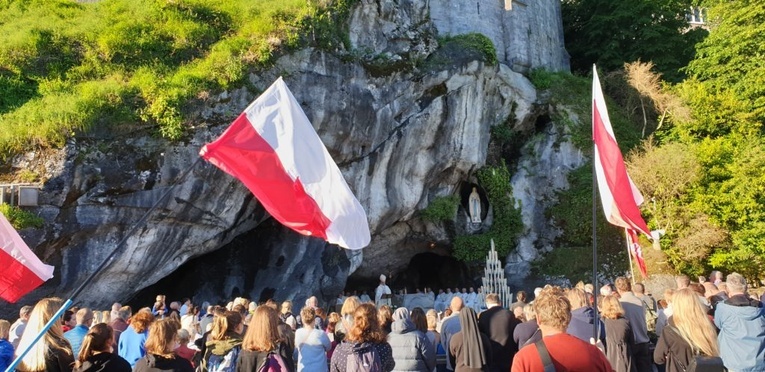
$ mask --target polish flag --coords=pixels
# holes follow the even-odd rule
[[[348,249],[360,249],[368,245],[371,239],[365,211],[348,186],[343,176],[300,106],[280,77],[238,117],[217,140],[205,145],[199,153],[203,158],[244,183],[271,215],[284,225],[302,234],[318,237]]]
[[[635,230],[650,236],[650,232],[640,213],[638,206],[644,201],[643,197],[628,175],[624,161],[613,132],[596,69],[593,65],[593,84],[592,91],[593,99],[592,114],[595,168],[600,196],[606,218],[611,224],[622,227],[628,230],[628,235],[635,236]],[[636,243],[636,239],[629,242],[631,252],[635,257],[645,277],[645,264],[640,250],[633,248]]]
[[[0,298],[13,304],[26,294],[33,290],[49,279],[53,277],[54,267],[43,263],[30,249],[2,213],[0,213]]]

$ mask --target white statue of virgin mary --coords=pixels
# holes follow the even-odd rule
[[[477,192],[477,188],[473,186],[472,192],[469,197],[469,212],[470,218],[472,223],[482,223],[481,216],[481,202],[479,194]]]

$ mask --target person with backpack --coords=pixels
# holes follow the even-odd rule
[[[231,311],[227,311],[224,316],[220,316],[215,318],[212,331],[206,344],[206,350],[200,365],[202,372],[232,372],[235,370],[237,359],[241,351],[242,339],[240,335],[244,327],[243,318],[240,312]]]
[[[292,356],[282,342],[278,330],[279,320],[278,311],[268,306],[263,305],[257,307],[254,311],[242,344],[242,349],[236,365],[236,372],[294,372],[294,366],[291,362]]]
[[[635,283],[633,290],[634,295],[643,303],[645,310],[646,324],[649,337],[654,344],[658,338],[658,334],[656,332],[656,325],[658,317],[658,309],[656,300],[652,296],[645,293],[645,286],[641,283]]]
[[[385,334],[381,331],[376,306],[366,303],[358,306],[354,313],[353,320],[353,325],[346,336],[344,342],[337,346],[331,358],[330,367],[330,372],[391,372],[395,366],[390,345],[387,343]]]
[[[295,316],[293,316],[292,311],[292,301],[284,301],[281,305],[281,312],[279,316],[282,322],[290,327],[293,332],[296,331],[297,323]]]
[[[631,372],[635,370],[632,361],[632,349],[634,346],[634,335],[630,327],[629,322],[624,316],[624,310],[620,302],[614,295],[604,297],[599,303],[601,307],[606,336],[606,356],[615,372]]]
[[[691,289],[685,288],[676,291],[673,296],[673,314],[669,319],[667,325],[663,329],[654,352],[654,362],[659,365],[666,364],[666,372],[685,372],[698,354],[709,357],[719,357],[719,351],[718,342],[715,328],[706,315],[706,310],[704,306],[699,300],[697,294]],[[723,371],[722,366],[722,360],[720,360],[719,371]]]

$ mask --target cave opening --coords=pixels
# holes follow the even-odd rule
[[[467,266],[453,257],[432,252],[423,252],[413,256],[405,268],[401,271],[392,275],[387,282],[393,291],[406,289],[408,293],[413,293],[418,289],[430,288],[436,292],[440,289],[462,287],[480,286],[479,282],[472,280]],[[351,275],[348,279],[345,291],[351,293],[355,291],[359,294],[365,292],[373,297],[375,288],[378,284],[378,278],[367,278]]]
[[[157,294],[164,294],[169,301],[179,301],[183,298],[191,298],[198,304],[205,300],[213,304],[225,305],[225,301],[238,297],[252,298],[250,294],[253,290],[255,277],[261,266],[268,262],[269,249],[258,249],[256,242],[259,236],[258,228],[237,236],[229,243],[219,249],[192,259],[183,264],[170,274],[157,282],[137,292],[125,303],[136,309],[153,305]],[[259,297],[267,296],[269,293],[261,293]]]

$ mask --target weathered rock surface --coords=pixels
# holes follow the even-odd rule
[[[486,162],[491,127],[514,117],[510,124],[520,131],[536,120],[536,91],[528,80],[505,64],[490,66],[478,61],[456,63],[437,71],[420,71],[412,67],[384,74],[371,73],[362,61],[352,63],[320,50],[302,49],[279,59],[271,69],[249,77],[252,85],[262,90],[282,74],[368,214],[373,243],[361,252],[340,251],[317,240],[276,228],[252,242],[263,254],[233,266],[221,283],[196,290],[199,300],[225,299],[236,292],[255,299],[270,293],[279,299],[292,297],[298,303],[311,293],[333,298],[351,272],[371,277],[401,269],[416,254],[433,250],[433,242],[447,239],[442,227],[420,221],[416,214],[435,197],[452,193]],[[71,141],[62,151],[46,160],[47,178],[38,213],[47,220],[45,230],[23,232],[42,259],[56,266],[55,277],[23,302],[53,294],[65,297],[93,271],[121,239],[128,237],[124,246],[80,298],[87,305],[101,307],[130,296],[173,272],[183,263],[217,249],[262,224],[269,216],[240,182],[202,161],[176,186],[135,233],[130,234],[131,227],[167,192],[176,178],[198,160],[199,148],[219,135],[229,123],[256,96],[244,88],[212,96],[197,114],[193,135],[183,143],[170,144],[150,136]],[[425,57],[437,46],[428,13],[442,33],[447,2],[403,0],[363,0],[351,16],[352,45],[368,54],[384,54],[393,62]],[[547,249],[550,231],[538,226],[541,211],[534,205],[550,195],[537,193],[549,183],[564,187],[559,167],[573,167],[576,161],[564,146],[551,146],[546,139],[528,154],[528,167],[540,171],[514,177],[515,197],[523,200],[524,223],[529,224],[515,265],[507,269],[522,272],[525,264],[535,256],[531,249]],[[532,53],[524,63],[534,67],[566,68],[558,59],[563,43],[547,34],[549,41],[538,49],[557,48],[547,56]],[[503,29],[501,35],[490,35],[505,56],[501,60],[513,62],[511,29]],[[525,28],[546,28],[560,19],[537,24],[533,21],[546,13],[537,11]],[[41,163],[42,159],[23,157],[16,161],[17,168]],[[461,8],[452,8],[453,17],[466,15]],[[482,30],[462,30],[456,24],[448,33]],[[554,8],[552,0],[545,0],[543,9]],[[520,9],[511,17],[523,17]],[[435,251],[447,254],[442,246]]]
[[[498,59],[516,71],[525,73],[535,68],[544,68],[557,71],[569,69],[568,54],[564,47],[560,0],[536,0],[532,1],[504,0],[489,1],[473,0],[456,1],[452,0],[430,0],[429,5],[431,17],[439,35],[457,35],[474,32],[483,34],[490,38],[495,46]]]
[[[543,253],[552,251],[555,240],[563,232],[550,222],[545,213],[550,206],[557,204],[556,193],[569,188],[568,174],[583,165],[586,160],[581,151],[568,140],[568,131],[559,124],[551,123],[525,145],[521,151],[522,154],[511,180],[516,207],[520,208],[524,229],[518,240],[517,248],[507,257],[505,269],[508,280],[511,285],[521,285],[531,269],[531,263]]]

